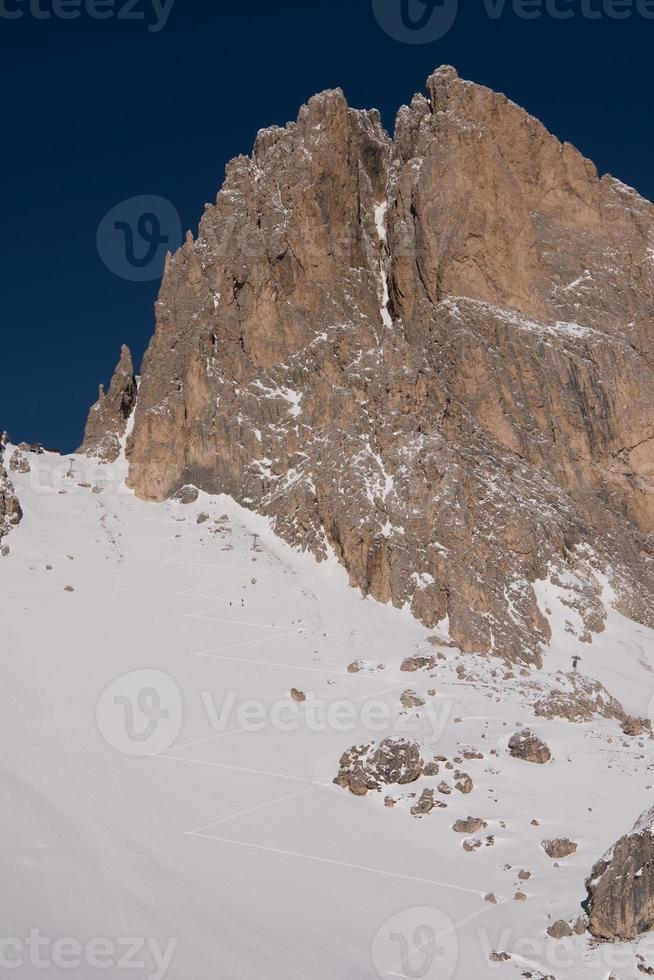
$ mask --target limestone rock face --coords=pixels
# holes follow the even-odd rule
[[[130,350],[123,345],[120,358],[107,392],[100,384],[98,401],[91,407],[84,434],[84,440],[78,451],[96,457],[102,462],[110,463],[115,461],[120,454],[121,444],[120,440],[125,434],[128,420],[135,406],[137,394],[137,387]]]
[[[604,626],[597,570],[608,574],[622,612],[654,626],[652,539],[654,524],[654,207],[612,177],[599,178],[593,165],[502,95],[458,78],[447,66],[430,76],[427,91],[399,111],[394,139],[383,130],[378,112],[351,110],[339,90],[321,93],[301,109],[296,122],[260,132],[252,156],[232,160],[216,204],[207,207],[198,232],[168,262],[156,308],[156,332],[145,357],[129,457],[129,484],[141,497],[161,501],[188,483],[211,493],[223,492],[273,519],[277,534],[321,559],[332,549],[357,587],[378,600],[410,608],[430,628],[447,619],[451,637],[464,652],[490,652],[518,661],[538,663],[550,633],[531,586],[557,572],[576,581],[584,640]],[[105,410],[114,425],[125,422],[121,382],[93,409],[86,446],[103,445]]]
[[[23,515],[14,487],[3,464],[6,443],[4,439],[0,444],[0,540],[9,533],[9,531],[19,523]]]
[[[641,815],[632,831],[620,839],[608,853],[595,865],[587,882],[589,930],[596,938],[614,941],[629,941],[641,934],[654,929],[654,808]]]

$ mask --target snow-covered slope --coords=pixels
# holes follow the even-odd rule
[[[14,477],[25,518],[8,539],[12,553],[0,561],[2,679],[0,712],[1,874],[2,967],[18,962],[17,977],[70,975],[119,977],[136,961],[130,976],[189,980],[368,980],[377,976],[468,980],[484,977],[639,977],[637,953],[654,966],[645,941],[625,946],[593,946],[586,934],[558,943],[545,933],[555,920],[576,921],[589,868],[653,801],[650,738],[626,738],[615,719],[597,717],[581,724],[535,716],[533,705],[553,688],[567,688],[574,655],[581,654],[580,672],[601,681],[632,715],[646,716],[651,695],[654,635],[612,612],[605,632],[586,645],[565,629],[571,615],[564,586],[542,583],[541,598],[556,631],[543,673],[511,670],[492,658],[463,657],[446,643],[427,642],[428,632],[407,613],[359,597],[336,562],[318,564],[276,540],[265,522],[225,498],[201,496],[195,504],[140,502],[124,489],[122,467],[102,467],[84,457],[30,456],[32,471]],[[345,749],[390,735],[418,740],[428,754],[442,757],[439,775],[358,798],[332,783]],[[507,746],[518,725],[525,725],[548,743],[554,759],[543,767],[509,757]],[[475,783],[472,793],[435,793],[446,805],[419,819],[410,812],[424,788],[451,787],[460,769]],[[546,856],[541,841],[569,837],[579,845],[575,854],[556,862]],[[403,673],[403,659],[420,652],[443,657],[432,672]],[[488,826],[475,835],[454,833],[455,820],[482,817]],[[426,701],[425,708],[405,710],[398,699],[409,688]],[[482,842],[473,852],[462,847],[471,837]]]

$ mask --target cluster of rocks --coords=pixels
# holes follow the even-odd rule
[[[563,920],[557,920],[546,930],[551,939],[562,940],[572,937],[574,935],[582,935],[587,932],[588,926],[588,919],[584,916],[580,916],[571,924]]]
[[[455,768],[454,762],[441,755],[426,762],[420,745],[414,741],[401,738],[388,737],[379,743],[373,742],[349,748],[341,757],[339,771],[333,782],[360,797],[370,791],[379,791],[386,786],[412,784],[422,777],[439,777],[441,764],[452,775],[453,783],[443,779],[434,787],[425,788],[410,809],[413,816],[424,816],[436,808],[446,808],[447,804],[437,797],[450,796],[456,791],[464,795],[472,793],[475,784],[469,774]],[[385,801],[388,806],[396,805],[396,800],[388,796]],[[299,693],[294,690],[290,694],[296,701]],[[458,756],[456,761],[461,762],[462,758]]]

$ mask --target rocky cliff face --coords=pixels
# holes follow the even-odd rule
[[[161,500],[187,484],[231,495],[242,504],[272,517],[279,535],[322,558],[332,548],[355,586],[382,602],[406,605],[428,625],[445,624],[463,651],[493,652],[514,660],[538,662],[550,630],[537,605],[532,583],[551,574],[574,574],[586,639],[604,623],[596,570],[606,574],[625,613],[654,624],[652,559],[654,444],[654,207],[611,177],[599,178],[593,165],[503,96],[461,79],[447,66],[428,79],[427,92],[399,111],[394,140],[383,130],[377,111],[352,111],[339,90],[316,95],[289,126],[261,131],[252,156],[232,160],[215,206],[207,206],[198,231],[168,263],[156,308],[157,330],[146,355],[129,453],[131,486],[144,498]],[[118,414],[112,389],[93,411],[84,445],[95,452],[106,405],[111,420],[124,419],[122,395]]]
[[[130,349],[123,345],[120,358],[108,390],[105,394],[104,386],[100,384],[98,401],[91,407],[85,430],[83,443],[78,451],[96,457],[103,462],[113,462],[118,458],[121,448],[121,440],[125,435],[128,420],[136,404],[137,388]]]
[[[2,543],[2,539],[19,523],[23,516],[21,507],[15,492],[15,488],[8,475],[7,470],[3,464],[6,444],[7,440],[4,434],[0,444],[0,547]]]
[[[589,930],[596,938],[614,941],[629,941],[654,928],[654,808],[641,815],[632,831],[619,840],[613,848],[595,865],[587,882],[588,898]]]

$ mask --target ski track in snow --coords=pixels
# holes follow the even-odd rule
[[[577,917],[589,868],[650,804],[654,771],[649,744],[625,739],[614,722],[601,720],[581,725],[539,719],[510,686],[498,697],[497,662],[475,658],[476,681],[457,678],[454,652],[433,674],[400,674],[401,660],[425,647],[428,632],[405,612],[381,606],[349,590],[343,569],[297,554],[273,537],[266,521],[224,498],[201,497],[195,505],[141,503],[114,481],[99,496],[75,485],[90,463],[75,456],[75,480],[59,481],[66,493],[41,491],[71,460],[29,457],[45,474],[15,475],[25,520],[8,538],[12,555],[0,562],[4,682],[0,784],[3,797],[3,935],[25,937],[32,928],[53,939],[138,936],[178,940],[167,977],[180,980],[329,980],[419,976],[437,980],[519,977],[527,966],[538,977],[606,979],[611,968],[583,936],[562,950],[544,934],[551,921]],[[389,810],[378,793],[357,799],[332,783],[343,750],[394,733],[428,740],[432,752],[452,759],[467,746],[481,750],[485,758],[457,764],[474,778],[473,794],[443,796],[448,806],[418,820],[408,813],[418,794],[452,773],[388,790],[399,802]],[[103,693],[117,678],[148,668],[167,673],[182,693],[181,729],[167,746],[132,758],[103,739],[94,714]],[[652,633],[611,613],[605,632],[589,648],[562,630],[555,592],[544,587],[556,633],[545,671],[566,671],[581,648],[585,672],[602,680],[635,713],[646,714],[651,696]],[[507,758],[506,745],[517,724],[527,724],[551,746],[555,762],[543,768]],[[414,729],[398,730],[400,693],[410,688],[424,695],[433,687],[437,726],[426,711]],[[450,825],[470,813],[487,819],[481,849],[468,855]],[[218,712],[232,697],[235,708],[251,698],[263,708],[262,721],[248,727],[232,709],[217,730],[207,710],[208,698]],[[541,839],[568,835],[580,843],[578,852],[555,867],[540,848]],[[284,730],[274,718],[275,705],[288,704],[291,686],[306,691],[307,702],[294,706],[293,730]],[[444,959],[427,963],[422,932],[432,916]],[[344,702],[355,712],[351,727],[320,723],[324,711]],[[377,702],[390,708],[386,729],[371,732],[362,711]],[[618,972],[622,980],[642,977],[633,963]],[[148,961],[132,975],[153,978],[156,965]],[[510,952],[507,962],[490,963],[492,950]],[[368,666],[357,674],[346,670],[358,658]],[[52,965],[47,975],[66,976],[71,971]],[[16,977],[44,975],[29,965]],[[521,867],[533,872],[526,883],[516,877]],[[528,901],[513,901],[519,887]],[[483,901],[493,891],[498,905]]]

